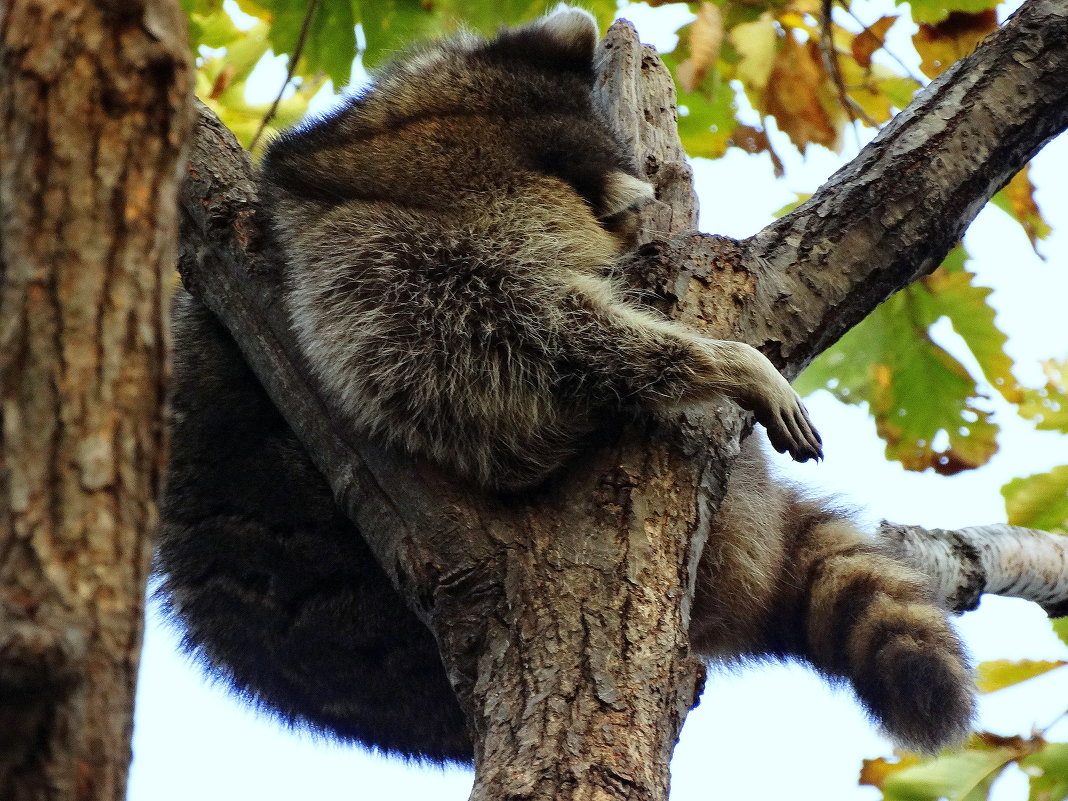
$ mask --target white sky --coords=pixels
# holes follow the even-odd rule
[[[212,685],[178,653],[176,637],[152,617],[146,633],[133,740],[134,755],[128,797],[132,801],[221,801],[229,799],[347,801],[369,799],[463,801],[470,791],[470,772],[411,766],[287,731]],[[690,714],[673,762],[672,801],[703,801],[714,798],[870,801],[880,794],[855,784],[862,758],[889,755],[891,746],[874,732],[846,691],[831,693],[819,679],[800,667],[772,667],[711,674],[700,706]],[[869,521],[884,518],[930,526],[955,527],[1005,520],[999,487],[1009,479],[1068,463],[1068,442],[1064,436],[1031,430],[1005,403],[992,402],[1002,428],[1001,450],[987,467],[952,478],[906,472],[888,462],[863,408],[843,406],[821,392],[806,401],[826,443],[827,458],[821,465],[795,465],[776,455],[775,463],[794,478],[864,507]],[[965,238],[981,283],[993,287],[999,326],[1009,334],[1018,378],[1038,382],[1037,360],[1068,357],[1068,140],[1060,137],[1038,156],[1033,174],[1041,208],[1056,232],[1040,246],[1046,262],[1034,256],[1020,228],[998,209],[985,209]],[[736,236],[749,235],[768,223],[773,211],[821,184],[843,159],[817,147],[803,161],[783,145],[777,150],[787,164],[787,180],[774,181],[767,158],[733,151],[723,160],[695,163],[704,231]],[[976,661],[999,658],[1068,659],[1068,649],[1053,636],[1044,615],[1032,604],[993,597],[958,623]],[[1068,671],[1062,671],[981,699],[981,727],[1004,734],[1027,734],[1033,726],[1044,727],[1068,707]],[[671,48],[670,35],[656,36],[652,21],[680,10],[630,8],[624,15],[636,23],[645,41]],[[997,801],[1027,798],[1023,775],[1008,775],[994,791]],[[941,343],[970,364],[947,325]],[[1068,740],[1068,724],[1051,731]],[[879,17],[880,2],[866,19]],[[280,76],[264,83],[277,87]]]

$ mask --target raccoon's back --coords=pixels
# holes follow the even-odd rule
[[[446,207],[360,198],[331,205],[273,188],[272,205],[287,253],[287,310],[304,354],[336,403],[335,411],[347,425],[443,464],[485,486],[508,488],[534,483],[562,462],[592,424],[593,410],[613,400],[610,388],[571,376],[567,348],[573,329],[574,284],[604,270],[615,258],[619,245],[592,217],[584,202],[555,178],[530,172],[507,186],[459,195]]]

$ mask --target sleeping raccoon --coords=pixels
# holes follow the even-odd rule
[[[820,441],[795,393],[762,355],[741,343],[708,340],[627,301],[608,276],[628,241],[634,210],[653,193],[591,102],[596,27],[587,13],[567,8],[487,40],[466,33],[414,52],[384,70],[370,89],[333,114],[282,136],[269,148],[264,165],[264,199],[288,262],[284,297],[300,347],[346,425],[422,457],[489,491],[520,492],[549,478],[599,421],[637,408],[652,412],[725,394],[756,414],[776,448],[800,460],[820,457]],[[334,505],[329,488],[244,363],[228,333],[190,295],[176,298],[172,442],[156,565],[165,606],[184,632],[186,646],[240,693],[285,719],[389,753],[437,761],[470,761],[471,744],[432,637],[395,592],[354,527]],[[878,550],[841,514],[769,479],[761,450],[751,438],[736,465],[701,562],[691,628],[692,647],[707,659],[803,659],[832,680],[848,680],[873,718],[901,744],[929,750],[963,737],[972,715],[971,681],[960,643],[917,572]]]

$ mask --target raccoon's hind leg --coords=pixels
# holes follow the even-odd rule
[[[705,400],[716,394],[726,395],[748,410],[753,411],[758,422],[765,426],[773,447],[799,461],[822,457],[821,440],[796,392],[763,354],[745,343],[701,338],[681,326],[626,304],[614,296],[606,281],[584,276],[575,279],[564,305],[572,327],[567,343],[568,359],[584,369],[584,373],[602,376],[607,386],[622,397],[640,400],[647,405],[660,406]]]
[[[934,604],[925,576],[882,552],[845,519],[834,517],[796,531],[795,569],[791,571],[798,596],[780,606],[778,627],[786,640],[795,640],[791,649],[830,677],[846,677],[852,684],[860,701],[891,737],[903,746],[927,752],[961,742],[969,730],[974,710],[973,684],[965,652],[944,611]]]

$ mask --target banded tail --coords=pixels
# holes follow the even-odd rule
[[[798,567],[803,589],[803,654],[822,674],[849,679],[865,709],[897,743],[912,749],[929,752],[964,741],[974,714],[974,688],[968,661],[958,636],[932,598],[925,577],[868,542],[851,522],[838,518],[815,525],[798,549]]]

